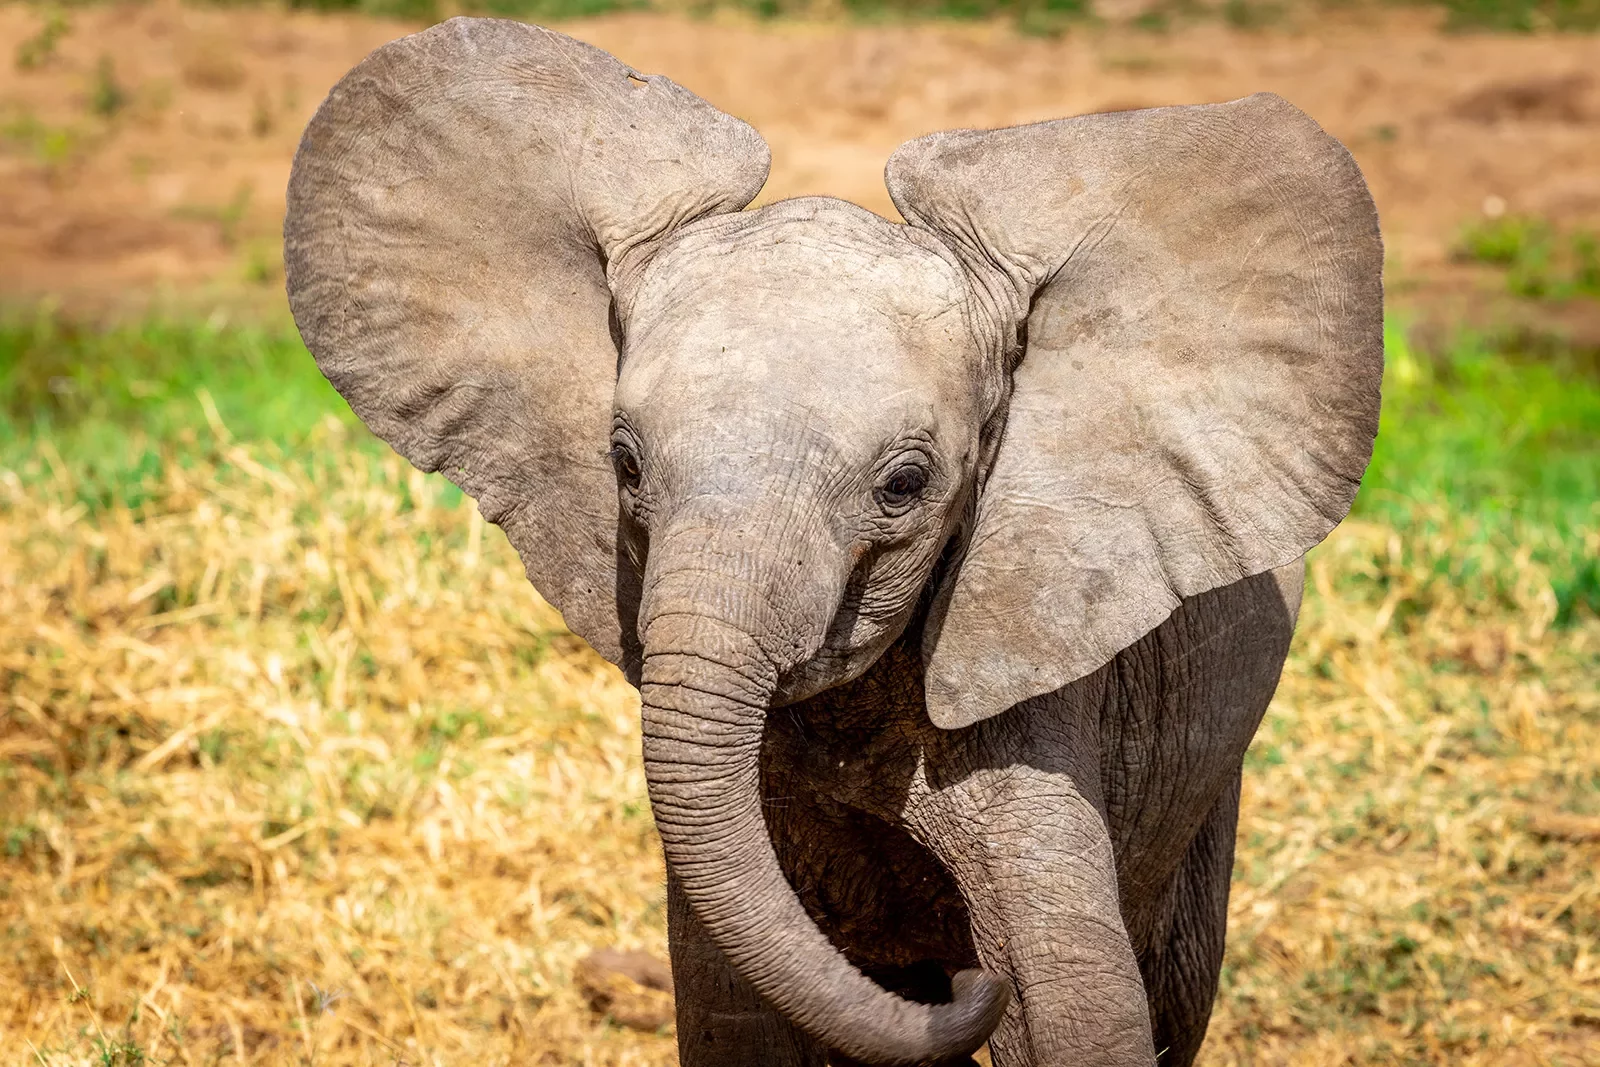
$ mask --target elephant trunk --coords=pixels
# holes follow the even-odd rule
[[[975,1051],[996,1025],[1010,995],[1003,981],[982,971],[966,971],[954,977],[954,1002],[929,1006],[904,1000],[879,987],[853,967],[810,919],[779,866],[762,812],[759,760],[764,722],[780,670],[746,628],[723,620],[715,613],[677,604],[645,625],[641,682],[645,768],[653,810],[668,864],[701,924],[742,976],[774,1007],[830,1048],[859,1061],[877,1065],[929,1063]]]

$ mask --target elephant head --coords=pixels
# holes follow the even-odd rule
[[[776,862],[761,813],[758,756],[767,711],[858,676],[914,623],[921,626],[928,714],[939,727],[960,728],[1092,672],[1193,595],[1295,560],[1345,515],[1371,451],[1381,369],[1381,249],[1371,200],[1348,152],[1277,97],[933,135],[900,148],[886,171],[904,226],[839,201],[811,197],[741,212],[765,182],[769,152],[756,132],[660,76],[643,77],[598,50],[549,31],[506,21],[455,19],[377,50],[336,86],[307,129],[294,164],[285,233],[288,293],[298,326],[324,372],[371,428],[420,468],[451,477],[509,537],[534,584],[642,693],[646,777],[667,860],[702,924],[755,989],[827,1045],[866,1063],[924,1063],[977,1048],[1005,1007],[1005,983],[980,971],[956,976],[952,1003],[925,1006],[895,997],[855,971],[808,918]]]

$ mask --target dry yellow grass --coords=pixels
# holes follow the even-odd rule
[[[404,469],[398,459],[341,458],[309,474],[281,474],[236,448],[224,465],[170,466],[140,518],[120,509],[89,517],[64,478],[22,492],[14,479],[4,485],[0,640],[8,694],[0,741],[9,768],[0,789],[6,815],[0,1062],[97,1063],[95,1041],[136,1045],[150,1061],[308,1063],[657,1063],[670,1056],[670,1040],[612,1030],[591,1017],[569,985],[572,963],[591,947],[620,944],[663,951],[662,878],[644,795],[632,690],[561,626],[526,583],[505,540],[468,508],[437,506],[439,483]],[[90,995],[73,1003],[74,981]]]
[[[571,983],[574,961],[595,946],[664,948],[660,859],[644,797],[633,694],[532,592],[501,535],[396,459],[348,451],[331,421],[306,468],[263,448],[225,445],[164,467],[138,511],[86,509],[74,475],[47,453],[34,470],[0,476],[0,1064],[671,1064],[672,1038],[619,1029],[588,1011]],[[1427,535],[1349,523],[1314,557],[1312,589],[1283,688],[1250,758],[1224,988],[1205,1063],[1600,1064],[1600,697],[1600,623],[1553,630],[1554,598],[1537,567],[1449,522]],[[1439,559],[1474,552],[1512,580],[1492,598],[1440,576]]]
[[[1440,515],[1441,531],[1407,533],[1348,520],[1311,559],[1307,600],[1285,677],[1248,759],[1224,983],[1208,1046],[1208,1064],[1600,1064],[1600,663],[1600,627],[1591,619],[1568,630],[1551,629],[1557,605],[1547,577],[1522,547],[1478,542],[1471,528]],[[1490,581],[1456,584],[1474,557]]]

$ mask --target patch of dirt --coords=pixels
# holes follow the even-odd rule
[[[773,146],[773,171],[762,201],[815,192],[842,196],[894,218],[880,175],[887,156],[904,140],[941,128],[1006,125],[1093,111],[1231,99],[1265,88],[1286,96],[1349,145],[1367,174],[1383,217],[1395,303],[1424,310],[1449,305],[1477,314],[1499,276],[1450,262],[1455,234],[1488,205],[1576,226],[1600,223],[1600,84],[1600,37],[1442,35],[1432,14],[1403,10],[1318,16],[1287,29],[1251,33],[1209,24],[1159,36],[1129,28],[1082,29],[1056,40],[1028,39],[1001,25],[939,24],[885,26],[747,22],[636,14],[561,26],[643,70],[663,72],[758,128]],[[71,9],[69,30],[26,70],[7,60],[0,72],[0,289],[13,301],[49,293],[69,305],[138,307],[162,297],[282,307],[278,236],[288,169],[299,132],[328,88],[370,49],[416,26],[359,17],[254,9],[195,8],[159,0],[144,5]],[[27,41],[45,24],[40,8],[0,7],[0,41]]]
[[[1453,110],[1457,116],[1482,122],[1513,121],[1543,121],[1583,123],[1596,116],[1589,102],[1593,78],[1585,72],[1554,77],[1544,77],[1491,84],[1473,92],[1458,101]]]

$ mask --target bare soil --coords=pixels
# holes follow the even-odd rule
[[[1083,28],[1055,40],[1021,38],[1008,25],[775,23],[639,14],[566,24],[562,28],[647,71],[662,72],[758,127],[772,144],[774,163],[763,201],[816,192],[841,196],[893,217],[880,175],[886,157],[906,139],[940,128],[996,126],[1104,110],[1229,99],[1260,90],[1278,91],[1350,145],[1372,184],[1390,249],[1390,290],[1397,302],[1447,319],[1510,313],[1490,272],[1453,263],[1450,250],[1461,225],[1488,209],[1540,215],[1566,226],[1600,221],[1600,38],[1585,36],[1465,36],[1441,34],[1432,14],[1393,10],[1298,18],[1284,28],[1251,33],[1209,23],[1163,35],[1116,27]],[[299,131],[329,86],[371,48],[418,27],[398,22],[277,10],[198,8],[158,2],[77,9],[52,54],[29,68],[7,61],[0,70],[0,291],[13,302],[49,295],[71,306],[142,307],[154,302],[281,304],[277,239],[289,164]],[[40,7],[0,7],[0,41],[20,43],[36,35],[47,17]],[[1600,339],[1600,314],[1548,307],[1531,311],[1539,324]]]

